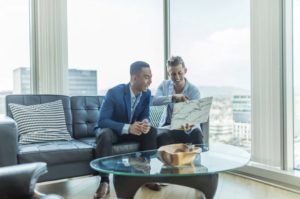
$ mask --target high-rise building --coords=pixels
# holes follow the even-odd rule
[[[233,95],[232,100],[233,119],[234,123],[234,128],[233,132],[234,136],[238,138],[240,141],[240,145],[249,145],[251,141],[251,99],[250,95],[244,94],[242,95]]]
[[[227,97],[214,97],[214,98],[210,112],[210,116],[209,131],[210,138],[213,142],[217,142],[221,141],[222,142],[229,143],[231,139],[233,131],[233,127],[231,98]]]
[[[72,96],[80,95],[89,96],[97,95],[97,71],[95,70],[82,70],[74,69],[70,69],[68,70],[69,80],[69,95]]]
[[[220,141],[224,143],[230,143],[230,141],[232,137],[232,133],[233,129],[232,125],[232,121],[228,120],[224,120],[226,121],[216,122],[211,122],[209,125],[209,132],[210,138],[213,142],[217,141],[216,142]]]
[[[71,96],[82,95],[88,96],[89,95],[97,95],[97,71],[95,70],[87,70],[69,69],[68,72],[69,93],[67,93]],[[21,67],[14,70],[13,73],[14,84],[13,87],[13,93],[20,94],[26,94],[30,93],[30,68],[22,67]]]
[[[13,94],[29,94],[30,92],[30,68],[28,67],[19,67],[21,68],[14,69],[13,72]]]

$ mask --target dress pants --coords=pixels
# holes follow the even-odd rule
[[[113,155],[112,150],[112,146],[119,143],[131,141],[135,141],[140,143],[140,150],[147,150],[156,149],[157,147],[157,132],[155,128],[151,127],[150,131],[146,134],[141,134],[140,136],[129,134],[118,135],[118,134],[111,129],[107,128],[102,129],[96,138],[96,148],[95,150],[96,154],[96,158],[99,158]],[[103,177],[108,176],[108,174],[102,173],[99,174]]]
[[[186,133],[182,130],[166,130],[159,134],[157,140],[158,138],[158,147],[171,144],[180,143],[186,143],[199,144],[203,144],[203,136],[202,132],[199,128],[195,128],[188,134]]]

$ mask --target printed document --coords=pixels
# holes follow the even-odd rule
[[[190,124],[194,124],[194,125],[207,122],[208,120],[211,106],[213,97],[207,97],[197,100],[192,100],[184,102],[176,103],[174,105],[171,121],[170,129],[172,130],[177,129],[181,129],[183,125],[187,123]]]

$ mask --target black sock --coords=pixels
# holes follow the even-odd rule
[[[109,177],[105,176],[101,177],[101,183],[104,182],[110,183],[109,182]]]

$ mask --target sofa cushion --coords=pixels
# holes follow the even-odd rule
[[[94,137],[95,137],[95,128],[98,127],[98,122],[100,114],[100,109],[103,98],[104,97],[98,96],[75,96],[71,97],[71,108],[73,119],[72,124],[73,122],[73,133],[75,138]]]
[[[72,138],[67,130],[63,108],[62,101],[58,100],[53,102],[39,104],[28,106],[11,103],[10,102],[9,106],[12,112],[13,116],[17,123],[18,127],[19,136],[19,144],[25,144],[45,142],[59,140],[71,140]]]
[[[138,151],[139,149],[140,144],[137,142],[125,142],[127,143],[123,143],[115,144],[113,146],[113,155],[125,153],[128,153]],[[94,148],[96,147],[96,141],[95,137],[90,137],[88,138],[83,138],[77,139],[80,141],[89,145]]]
[[[38,161],[45,162],[49,165],[65,164],[70,163],[86,161],[91,161],[93,158],[93,147],[89,145],[82,142],[75,140],[70,141],[57,141],[53,142],[41,143],[26,145],[20,145],[19,148],[18,159],[19,163],[35,162]]]
[[[167,107],[167,105],[162,105],[158,106],[150,106],[150,113],[149,118],[151,123],[151,127],[152,126],[156,128],[159,126],[161,119],[161,118],[164,112]]]
[[[62,100],[67,128],[71,135],[72,137],[72,118],[70,104],[70,98],[69,96],[61,95],[54,95],[46,94],[42,95],[36,94],[37,95],[31,94],[27,94],[29,95],[8,95],[5,97],[6,105],[6,113],[8,117],[14,118],[13,117],[12,113],[8,104],[11,103],[19,104],[24,105],[32,105],[51,102],[58,100]]]

